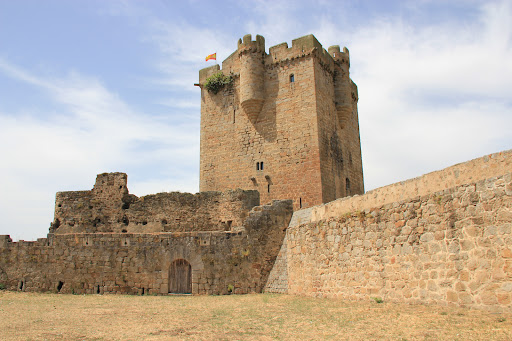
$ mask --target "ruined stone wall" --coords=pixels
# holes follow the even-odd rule
[[[512,173],[505,175],[440,191],[435,193],[385,205],[363,211],[348,213],[289,228],[287,232],[287,258],[288,294],[359,299],[373,297],[379,297],[388,300],[423,303],[455,304],[498,311],[512,311]]]
[[[50,232],[57,234],[74,233],[113,232],[142,233],[155,232],[228,231],[237,226],[241,226],[249,211],[255,206],[259,205],[259,194],[255,191],[245,191],[239,190],[222,192],[204,192],[195,194],[183,193],[161,193],[139,197],[129,194],[127,187],[127,175],[123,173],[106,173],[98,175],[94,188],[90,191],[59,192],[56,196],[55,217]]]
[[[10,290],[37,291],[47,291],[67,293],[89,293],[165,294],[169,292],[172,278],[171,265],[181,258],[191,265],[192,294],[217,294],[261,292],[282,243],[284,232],[292,213],[292,201],[275,201],[270,205],[254,207],[242,225],[234,231],[153,233],[89,233],[51,234],[34,242],[12,242],[8,236],[0,236],[0,282]]]
[[[335,61],[312,35],[294,39],[290,48],[285,43],[270,48],[266,55],[263,37],[257,36],[254,42],[249,34],[239,42],[237,50],[222,63],[222,72],[226,75],[232,74],[234,80],[232,85],[215,94],[207,91],[204,87],[207,77],[221,70],[218,65],[201,70],[199,74],[199,84],[202,88],[201,95],[201,146],[200,191],[233,189],[238,188],[259,190],[262,204],[273,199],[293,199],[295,209],[309,207],[345,195],[345,182],[347,166],[342,174],[333,167],[334,160],[341,157],[341,141],[357,136],[357,141],[343,141],[346,153],[361,164],[358,125],[348,124],[342,133],[338,122],[335,106],[334,79]],[[354,175],[353,193],[363,193],[361,167],[358,176]],[[330,191],[333,176],[342,184],[339,191],[325,194]],[[319,65],[331,71],[320,78],[318,70]],[[357,128],[357,132],[349,135],[348,130]],[[348,150],[356,144],[358,152]],[[325,109],[319,110],[317,106],[327,104]],[[344,81],[352,83],[346,73]],[[328,88],[320,91],[319,84]],[[325,154],[325,158],[321,160],[321,153]]]

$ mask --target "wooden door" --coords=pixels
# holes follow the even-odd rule
[[[169,292],[172,293],[190,294],[192,292],[191,271],[191,266],[186,260],[182,259],[178,259],[173,262],[170,267],[169,272]]]

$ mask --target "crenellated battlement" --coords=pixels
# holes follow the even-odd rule
[[[264,37],[260,35],[256,35],[256,40],[252,41],[252,36],[251,34],[247,34],[241,39],[239,39],[238,44],[238,48],[239,54],[243,53],[252,52],[259,52],[265,54],[265,41]]]
[[[339,45],[333,45],[328,48],[328,53],[334,60],[334,61],[338,62],[342,64],[346,64],[349,68],[350,64],[349,51],[346,47],[343,48],[343,52],[341,52],[340,47]]]
[[[293,40],[291,47],[285,42],[270,47],[268,54],[265,51],[265,37],[256,34],[256,40],[252,40],[252,34],[247,34],[243,38],[239,39],[237,49],[222,62],[222,69],[218,64],[199,70],[199,85],[204,84],[207,78],[213,74],[221,71],[225,74],[231,74],[235,76],[240,76],[240,69],[248,62],[242,59],[245,54],[258,52],[258,59],[263,58],[263,63],[265,68],[272,67],[276,65],[286,65],[292,61],[298,60],[302,58],[313,57],[318,58],[322,66],[330,73],[334,73],[336,64],[340,66],[347,74],[350,65],[349,50],[345,47],[341,50],[339,45],[330,46],[327,50],[323,48],[314,35],[310,34]]]

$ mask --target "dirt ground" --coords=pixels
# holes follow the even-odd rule
[[[461,308],[426,305],[412,305],[370,301],[360,302],[266,294],[222,296],[132,296],[110,295],[70,295],[23,293],[0,291],[0,340],[7,340],[512,340],[512,314],[497,314]]]

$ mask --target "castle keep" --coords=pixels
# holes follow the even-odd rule
[[[295,209],[309,207],[347,196],[364,193],[357,106],[358,96],[356,86],[349,76],[350,56],[346,48],[341,51],[339,46],[331,46],[327,52],[312,34],[293,40],[291,48],[285,43],[270,48],[266,54],[264,37],[258,35],[253,42],[251,35],[247,35],[238,41],[238,49],[223,62],[221,72],[218,64],[199,71],[199,84],[201,88],[201,134],[200,191],[206,191],[242,188],[258,190],[263,204],[273,199],[293,199]],[[203,87],[208,78],[219,72],[232,76],[233,83],[216,94]]]
[[[263,37],[246,35],[238,44],[238,49],[219,66],[213,66],[200,71],[201,103],[201,146],[200,193],[162,193],[140,197],[129,193],[127,175],[123,173],[99,173],[91,190],[56,193],[54,218],[47,237],[32,241],[13,242],[8,235],[0,236],[0,284],[9,290],[78,293],[168,294],[172,293],[217,294],[270,292],[321,297],[364,299],[375,297],[402,302],[451,304],[512,313],[512,150],[493,154],[364,193],[357,110],[357,88],[349,77],[349,52],[334,45],[325,51],[312,34],[293,40],[291,49],[285,43],[270,48],[267,55]],[[207,81],[220,72],[230,80],[220,91],[208,91]]]

